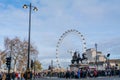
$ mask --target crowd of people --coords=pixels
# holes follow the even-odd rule
[[[120,70],[109,69],[105,70],[98,70],[98,71],[95,69],[90,70],[92,69],[77,69],[79,70],[75,70],[73,71],[69,70],[62,72],[53,72],[51,71],[47,72],[43,72],[35,73],[35,74],[31,72],[30,74],[30,78],[36,78],[49,77],[53,77],[66,78],[70,79],[73,78],[74,79],[87,78],[91,77],[92,79],[92,77],[107,76],[119,76],[120,78]],[[26,73],[15,72],[11,72],[13,73],[10,73],[10,78],[13,80],[25,80],[26,76]],[[0,72],[0,80],[8,80],[8,73],[2,72]]]
[[[70,71],[68,70],[63,77],[68,78],[85,78],[92,77],[90,78],[94,77],[105,76],[115,76],[120,75],[120,71],[118,70],[101,70],[97,71],[96,69],[92,70],[86,70],[78,69],[78,71]]]
[[[100,77],[109,76],[120,76],[120,70],[110,69],[103,70],[89,69],[80,69],[76,70],[73,70],[75,71],[68,70],[64,72],[60,72],[58,73],[56,72],[51,74],[51,72],[48,72],[47,76],[51,76],[49,77],[54,76],[55,77],[56,76],[62,78],[77,78],[75,79],[80,78],[87,78],[92,77],[90,78],[94,77],[98,77],[102,76]]]
[[[4,72],[0,72],[0,80],[25,80],[26,76],[26,73],[14,72],[7,74],[9,73]],[[32,77],[32,75],[29,76]]]

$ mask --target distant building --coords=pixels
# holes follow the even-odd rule
[[[91,68],[95,68],[99,70],[104,70],[106,65],[106,59],[105,55],[101,54],[103,53],[99,51],[95,52],[97,51],[93,48],[89,48],[91,49],[87,49],[86,52],[86,56],[88,59],[89,67]]]
[[[86,52],[86,57],[88,58],[88,62],[96,62],[96,58],[97,60],[97,62],[105,62],[106,60],[105,56],[101,53],[103,52],[97,51],[97,53],[96,55],[96,50],[93,48],[89,48],[91,49],[87,49]]]
[[[120,65],[120,59],[107,59],[107,57],[100,51],[95,52],[97,51],[93,48],[89,48],[91,49],[87,49],[86,52],[86,56],[88,59],[89,67],[93,68],[97,68],[99,70],[104,70],[108,67],[108,63],[110,68],[116,67],[115,68],[119,69]],[[97,53],[97,54],[96,55],[96,53]],[[97,60],[97,61],[96,62],[96,60]]]
[[[119,69],[120,67],[120,59],[110,59],[109,62],[111,67],[115,67]]]

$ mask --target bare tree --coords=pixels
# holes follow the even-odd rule
[[[17,70],[20,70],[21,71],[23,67],[25,67],[27,65],[27,61],[28,49],[28,42],[25,40],[21,41],[18,37],[13,38],[15,39],[9,39],[8,37],[6,38],[5,38],[4,42],[5,50],[8,52],[6,53],[10,55],[11,54],[13,62],[14,62],[14,68],[13,66],[14,70],[16,66]],[[38,53],[37,49],[32,45],[34,44],[30,44],[30,53],[31,57],[33,54],[35,55],[39,54]]]

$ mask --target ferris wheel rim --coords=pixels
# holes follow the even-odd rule
[[[77,34],[81,36],[80,37],[82,41],[83,47],[82,46],[83,50],[83,53],[85,53],[87,48],[86,47],[86,42],[84,36],[81,34],[82,33],[75,29],[71,29],[69,30],[68,30],[63,33],[58,40],[56,48],[56,57],[57,67],[62,67],[60,66],[59,55],[59,47],[61,43],[68,34],[69,36],[69,33],[73,33],[72,32]]]

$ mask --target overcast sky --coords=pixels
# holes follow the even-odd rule
[[[111,53],[111,58],[120,58],[120,33],[119,35],[120,29],[120,0],[0,0],[0,49],[4,51],[4,38],[7,37],[11,38],[11,39],[17,36],[18,38],[19,36],[22,41],[24,39],[28,39],[28,14],[29,10],[28,9],[24,9],[21,7],[25,4],[29,5],[30,1],[34,7],[35,5],[38,9],[38,11],[36,12],[32,11],[31,40],[31,41],[37,48],[39,52],[38,58],[39,60],[42,64],[45,69],[48,65],[49,65],[51,60],[54,60],[55,63],[56,51],[56,47],[58,40],[62,34],[66,31],[70,29],[75,29],[82,33],[83,34],[87,44],[87,48],[94,48],[94,44],[97,43],[98,45],[98,50],[103,52],[103,54]],[[65,56],[60,58],[64,58],[71,59],[70,53],[68,51],[72,49],[77,49],[81,52],[81,47],[82,43],[77,34],[69,34],[63,40],[59,49],[59,54],[64,54],[62,53],[68,54]]]

